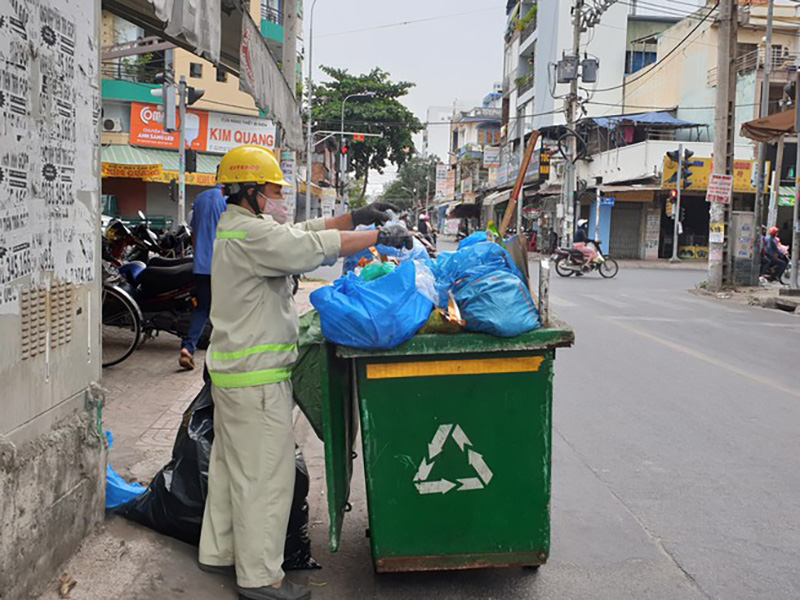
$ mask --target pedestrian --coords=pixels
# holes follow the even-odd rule
[[[295,226],[286,223],[287,213],[281,190],[287,185],[275,156],[268,149],[253,145],[234,148],[222,158],[217,181],[224,185],[228,207],[219,222],[213,257],[211,318],[214,325],[207,360],[215,408],[214,437],[209,466],[209,484],[198,557],[202,571],[236,574],[238,594],[252,600],[302,600],[310,597],[309,589],[286,580],[282,569],[284,545],[294,488],[295,456],[293,436],[291,370],[297,357],[298,321],[292,291],[292,275],[302,274],[377,244],[410,249],[413,243],[410,233],[399,225],[380,226],[390,218],[386,211],[394,206],[379,202],[336,217],[308,221]],[[379,229],[350,231],[360,225],[378,225]]]
[[[226,205],[221,186],[217,185],[213,188],[200,193],[196,198],[191,214],[190,226],[192,231],[193,259],[193,269],[196,285],[196,305],[192,313],[188,332],[182,341],[179,359],[179,365],[184,369],[190,370],[195,368],[194,355],[198,343],[208,322],[211,302],[211,272],[213,248],[218,223]]]

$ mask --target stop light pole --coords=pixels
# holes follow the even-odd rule
[[[680,262],[678,251],[680,219],[681,197],[683,174],[683,145],[680,143],[678,150],[678,166],[676,186],[677,191],[676,200],[676,205],[673,209],[673,217],[674,221],[673,234],[673,239],[672,256],[669,261],[673,263]]]

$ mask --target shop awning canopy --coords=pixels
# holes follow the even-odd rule
[[[179,154],[177,150],[146,149],[127,145],[110,145],[102,147],[101,154],[101,162],[110,164],[123,165],[161,165],[164,171],[179,171]],[[222,155],[217,155],[202,153],[197,153],[197,172],[200,173],[216,175],[217,167],[222,159]]]
[[[746,122],[741,126],[741,135],[750,139],[761,142],[773,142],[780,138],[782,135],[795,133],[795,123],[796,113],[794,109],[766,116],[765,117]]]
[[[691,122],[678,119],[665,111],[659,111],[636,114],[629,114],[607,117],[593,117],[591,118],[597,125],[608,129],[612,129],[622,125],[636,125],[649,126],[672,129],[699,127],[706,126],[703,124]]]
[[[498,204],[500,204],[509,200],[511,196],[512,190],[506,190],[502,191],[498,191],[488,195],[483,200],[482,205],[485,207],[492,207]]]

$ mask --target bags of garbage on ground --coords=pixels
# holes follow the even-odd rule
[[[174,444],[170,462],[156,474],[145,493],[128,503],[116,508],[116,512],[129,519],[190,544],[198,545],[208,487],[208,471],[211,448],[213,441],[213,419],[214,409],[210,384],[207,383],[186,410]],[[311,555],[308,531],[308,511],[307,496],[309,488],[309,477],[301,451],[296,448],[296,470],[295,487],[286,539],[283,568],[289,570],[320,568]]]
[[[413,261],[405,261],[393,272],[373,281],[367,282],[351,273],[337,280],[333,284],[314,291],[309,298],[320,315],[322,331],[326,339],[337,344],[359,348],[380,349],[391,349],[413,337],[426,322],[433,307],[433,301],[420,291],[417,284],[418,268],[421,274],[429,272],[428,268]],[[422,277],[426,282],[430,277]]]
[[[486,333],[500,337],[514,337],[540,327],[538,312],[528,289],[521,279],[510,272],[500,270],[457,284],[454,293],[456,301],[469,331]]]
[[[146,491],[145,487],[138,483],[130,483],[124,480],[112,467],[110,460],[107,465],[106,490],[106,509],[112,509],[122,505],[140,496]],[[111,431],[105,431],[109,449],[113,448],[113,437]]]

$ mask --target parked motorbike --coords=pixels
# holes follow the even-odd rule
[[[601,241],[589,242],[594,244],[597,254],[597,259],[589,263],[587,256],[578,250],[569,248],[557,248],[551,258],[554,262],[555,269],[559,276],[568,277],[574,274],[581,275],[597,270],[603,278],[612,278],[617,275],[619,268],[618,263],[613,259],[604,256],[601,249]]]
[[[105,288],[114,288],[111,292],[116,303],[133,302],[140,315],[140,330],[145,339],[152,338],[162,331],[184,338],[188,333],[191,315],[196,303],[196,289],[193,271],[193,257],[173,258],[154,256],[146,260],[126,260],[129,246],[147,253],[152,249],[153,239],[150,235],[140,236],[139,226],[133,232],[118,220],[109,224],[104,241],[103,255],[108,265],[111,276],[106,278]],[[210,335],[210,325],[207,324],[198,344],[199,349],[207,348]],[[121,363],[132,351],[117,361]]]

